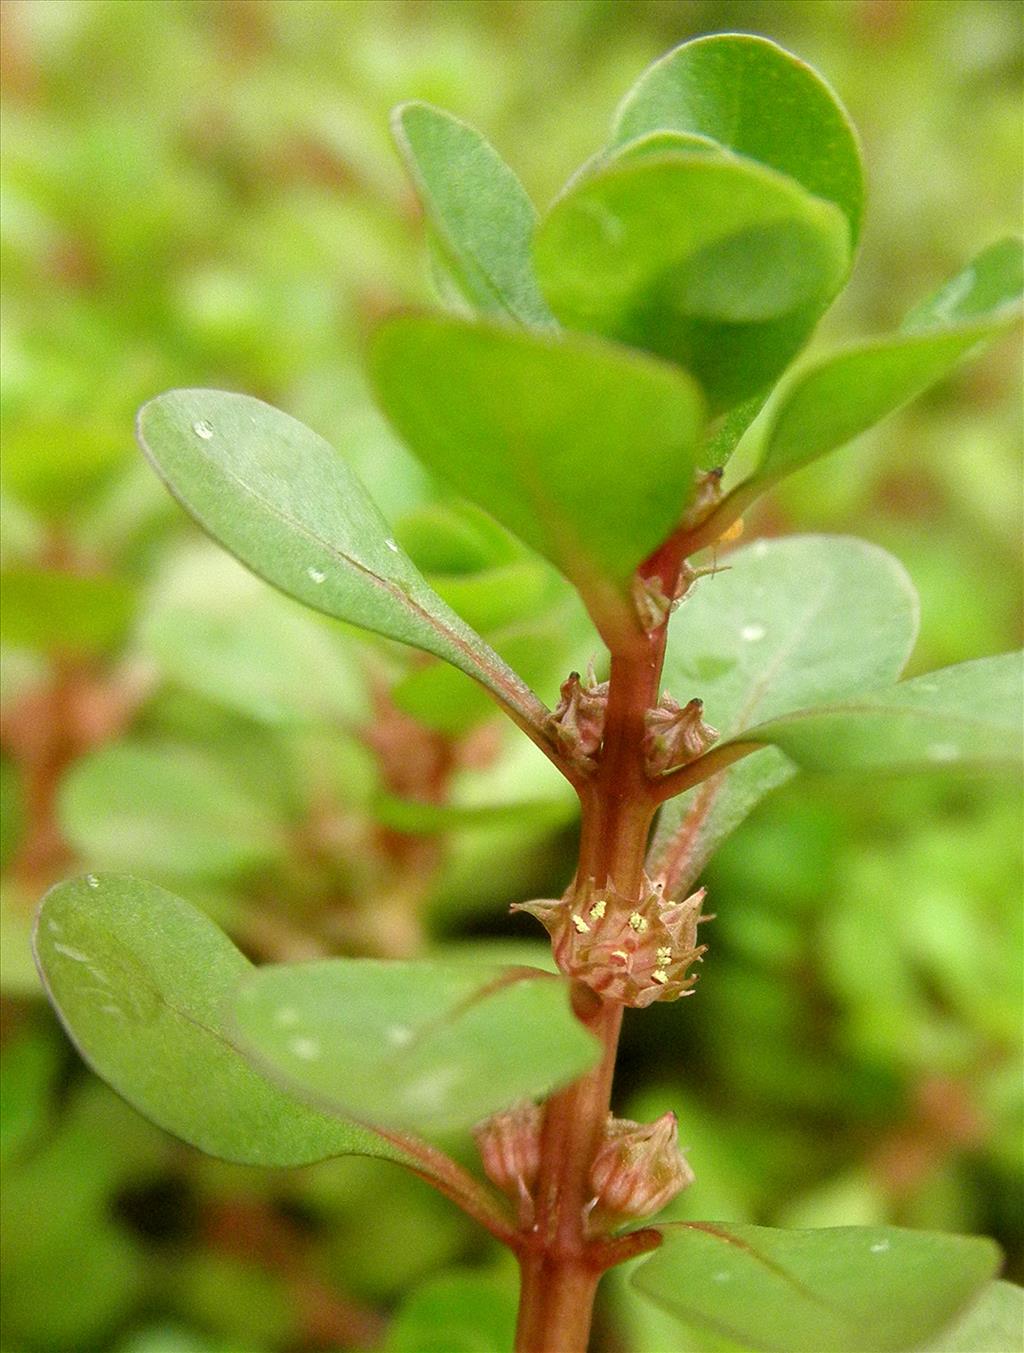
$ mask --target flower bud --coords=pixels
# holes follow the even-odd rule
[[[504,1193],[517,1201],[520,1225],[525,1228],[532,1224],[533,1214],[532,1190],[539,1172],[542,1113],[540,1107],[531,1101],[521,1101],[510,1108],[494,1115],[477,1125],[473,1132],[486,1176]]]
[[[703,701],[694,697],[683,707],[668,693],[662,696],[658,706],[648,711],[645,717],[644,749],[647,774],[653,777],[685,764],[704,754],[719,736],[718,731],[703,721]]]
[[[586,679],[581,680],[578,672],[572,672],[560,688],[560,701],[549,717],[549,727],[562,749],[582,769],[593,769],[595,756],[600,748],[603,737],[608,695],[608,682],[598,682],[591,663]]]
[[[652,1123],[644,1125],[629,1120],[610,1118],[591,1168],[590,1181],[594,1194],[590,1215],[590,1230],[606,1230],[628,1220],[646,1217],[658,1211],[694,1180],[694,1174],[678,1149],[676,1117],[668,1112]]]

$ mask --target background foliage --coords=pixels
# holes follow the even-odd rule
[[[863,136],[870,192],[860,264],[820,339],[884,330],[980,246],[1014,226],[1020,164],[1018,7],[993,0],[613,4],[599,0],[319,3],[314,0],[10,0],[5,6],[3,625],[3,1348],[176,1353],[363,1347],[495,1349],[507,1344],[516,1284],[508,1261],[422,1184],[381,1162],[354,1160],[268,1174],[207,1160],[154,1130],[83,1070],[41,999],[26,947],[31,907],[50,881],[84,867],[136,870],[201,902],[256,960],[350,953],[398,957],[461,943],[537,958],[536,931],[505,916],[508,901],[562,891],[573,832],[572,797],[457,675],[299,612],[200,539],[133,448],[132,422],[139,403],[170,385],[226,386],[271,399],[344,449],[406,547],[445,597],[553,702],[559,681],[594,641],[552,571],[481,516],[450,502],[398,445],[374,409],[363,373],[365,339],[382,313],[431,296],[422,229],[386,128],[392,104],[423,97],[466,117],[494,140],[541,203],[601,140],[610,108],[647,61],[681,39],[730,28],[766,33],[817,65],[840,92]],[[716,916],[697,998],[627,1021],[618,1108],[640,1118],[675,1107],[698,1181],[670,1213],[786,1226],[892,1222],[995,1234],[1023,1277],[1018,1036],[1020,809],[1011,788],[949,778],[848,786],[800,781],[766,801],[717,859],[709,880]],[[911,673],[1018,645],[1020,525],[1013,346],[1006,343],[855,445],[792,478],[747,520],[747,536],[813,529],[857,533],[901,557],[923,596],[922,630]],[[665,1349],[655,1326],[633,1327],[611,1283],[598,1325],[601,1348]]]

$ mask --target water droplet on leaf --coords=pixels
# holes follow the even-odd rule
[[[214,432],[213,428],[209,422],[205,420],[200,420],[193,423],[193,430],[196,436],[205,441],[212,439]]]
[[[741,629],[740,634],[741,639],[747,642],[755,642],[759,641],[765,637],[766,632],[765,627],[759,624],[753,623],[745,626]]]
[[[313,566],[309,566],[306,570],[307,575],[311,581],[318,585],[322,584],[326,578],[326,572]]]

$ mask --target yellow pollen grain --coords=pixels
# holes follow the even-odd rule
[[[628,922],[631,929],[637,933],[643,933],[647,928],[647,923],[646,919],[642,917],[640,913],[635,911],[630,916]]]
[[[579,914],[574,914],[571,919],[576,931],[581,934],[589,933],[590,927]]]
[[[672,957],[672,952],[670,947],[666,946],[658,948],[657,952],[656,961],[659,967],[667,966],[670,962]]]
[[[667,973],[661,970],[656,970],[651,973],[651,979],[660,984],[665,984],[668,980]]]
[[[589,912],[590,918],[598,920],[604,917],[606,909],[606,901],[600,900],[592,906]]]

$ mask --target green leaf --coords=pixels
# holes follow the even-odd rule
[[[392,131],[435,235],[441,257],[458,288],[480,312],[509,316],[523,325],[549,327],[554,323],[533,275],[530,247],[537,214],[517,177],[479,132],[449,113],[422,102],[408,102],[393,110]]]
[[[917,600],[912,584],[901,564],[878,547],[846,537],[808,536],[756,542],[727,556],[728,569],[699,581],[670,623],[663,684],[681,703],[697,695],[705,701],[705,717],[726,742],[764,719],[896,680],[909,656],[917,633]],[[766,793],[793,775],[794,767],[780,752],[766,748],[664,805],[656,834],[648,871],[667,880],[672,893],[691,884],[712,852]]]
[[[617,112],[613,129],[613,143],[620,146],[656,131],[673,131],[700,136],[794,178],[813,194],[836,204],[847,217],[853,242],[858,237],[863,206],[864,186],[857,136],[849,118],[832,89],[814,69],[766,38],[741,33],[709,36],[683,44],[652,64],[626,95]]]
[[[757,726],[742,734],[743,739],[774,744],[803,768],[818,771],[915,771],[957,768],[970,770],[1011,769],[1022,764],[1021,713],[1024,708],[1024,654],[1007,654],[975,660],[926,674],[909,681],[831,705],[798,711]]]
[[[951,1322],[996,1271],[1000,1257],[998,1247],[989,1239],[885,1227],[844,1227],[805,1231],[787,1231],[741,1224],[698,1222],[665,1225],[663,1245],[633,1274],[633,1284],[646,1296],[687,1324],[733,1338],[746,1349],[794,1353],[885,1353],[916,1348]]]
[[[760,491],[817,458],[840,447],[947,375],[959,361],[1005,329],[1014,319],[1021,297],[1021,245],[1009,239],[991,247],[912,315],[900,334],[858,342],[796,374],[780,395],[766,433],[761,460],[753,478]]]
[[[390,1321],[383,1353],[491,1353],[512,1347],[515,1336],[517,1304],[514,1288],[495,1277],[466,1270],[447,1273],[430,1278],[407,1296]]]
[[[218,391],[178,390],[157,397],[142,408],[137,419],[140,444],[173,493],[202,526],[255,572],[310,607],[435,654],[474,677],[505,703],[522,725],[537,728],[544,720],[543,706],[494,652],[439,599],[388,533],[388,526],[358,481],[329,443],[289,416],[251,397]]]
[[[1012,1353],[1019,1347],[1024,1326],[1024,1288],[1004,1281],[995,1281],[986,1286],[977,1300],[954,1324],[926,1345],[924,1353]]]
[[[280,860],[286,850],[282,825],[258,798],[247,792],[218,762],[191,748],[174,745],[121,742],[110,745],[78,761],[60,784],[59,815],[63,832],[85,859],[105,867],[147,870],[176,877],[228,878]]]
[[[223,1017],[228,997],[253,968],[208,917],[167,891],[139,880],[117,875],[91,875],[57,885],[43,899],[36,922],[35,951],[42,979],[69,1034],[90,1066],[146,1117],[200,1149],[232,1161],[263,1165],[298,1165],[342,1154],[375,1155],[408,1163],[408,1157],[384,1139],[352,1123],[324,1116],[295,1100],[264,1078],[239,1051]]]
[[[1024,241],[1019,237],[1007,237],[995,242],[982,251],[961,271],[908,313],[901,327],[906,332],[917,332],[937,327],[947,327],[979,320],[990,321],[1007,314],[1011,318],[1019,311],[1024,282]]]
[[[556,316],[571,328],[599,333],[679,362],[698,378],[717,412],[757,394],[789,363],[844,280],[849,266],[849,226],[839,208],[810,194],[793,180],[753,162],[692,152],[664,153],[610,164],[570,186],[538,227],[534,249],[540,283]]]
[[[594,612],[619,607],[631,572],[671,531],[691,495],[702,410],[700,394],[686,374],[636,353],[578,337],[552,338],[451,318],[412,315],[393,318],[378,332],[371,359],[378,397],[390,420],[421,460],[557,566],[577,587]]]
[[[11,646],[77,654],[101,652],[117,644],[123,637],[131,621],[135,603],[134,589],[127,580],[111,576],[70,574],[62,571],[23,567],[5,569],[0,580],[4,602],[0,615],[0,639]]]
[[[240,987],[235,1003],[236,1026],[251,1055],[296,1094],[364,1121],[424,1131],[465,1127],[519,1099],[539,1097],[584,1073],[595,1061],[600,1047],[571,1012],[566,981],[534,969],[460,963],[338,959],[260,968]]]
[[[147,608],[140,630],[141,643],[169,679],[230,709],[269,725],[297,725],[326,722],[350,726],[369,716],[364,674],[354,652],[356,642],[335,626],[265,587],[227,555],[211,546],[177,558]]]

